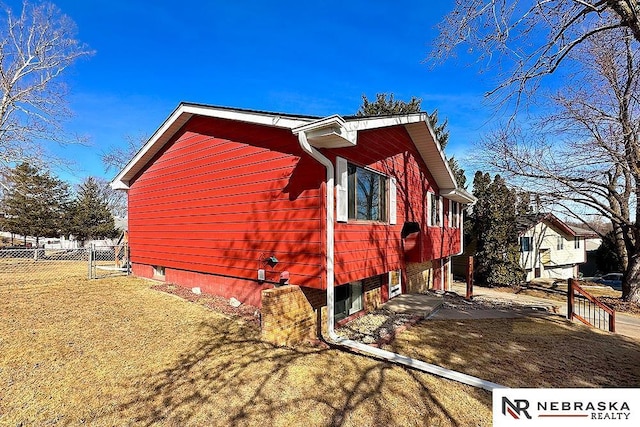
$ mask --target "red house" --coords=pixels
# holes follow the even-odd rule
[[[462,205],[474,202],[472,195],[458,188],[425,113],[376,117],[313,117],[181,103],[112,182],[112,187],[128,191],[130,255],[134,275],[158,279],[237,299],[261,307],[263,290],[286,284],[297,285],[310,305],[317,310],[324,305],[327,287],[335,288],[335,315],[336,321],[377,305],[398,294],[431,288],[447,289],[450,282],[450,257],[462,252]]]

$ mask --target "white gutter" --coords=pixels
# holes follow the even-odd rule
[[[315,148],[310,145],[307,139],[306,131],[293,131],[297,134],[301,148],[326,168],[326,240],[327,244],[326,257],[327,317],[328,341],[336,345],[347,347],[372,356],[394,363],[403,365],[442,377],[487,390],[492,391],[497,388],[504,388],[504,386],[459,372],[451,370],[395,353],[343,338],[336,334],[334,327],[334,296],[335,292],[334,259],[334,167],[331,161]]]

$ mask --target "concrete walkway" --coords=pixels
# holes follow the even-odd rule
[[[439,296],[433,296],[421,294],[402,294],[393,298],[384,304],[383,308],[397,314],[403,314],[418,315],[423,317],[427,317],[433,312],[441,307],[443,303],[443,298]]]

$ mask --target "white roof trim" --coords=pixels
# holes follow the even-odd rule
[[[181,103],[155,132],[147,142],[111,182],[112,189],[127,190],[131,180],[193,116],[201,116],[225,119],[291,130],[295,134],[306,132],[310,144],[320,148],[354,147],[357,143],[357,131],[395,126],[404,126],[434,178],[443,196],[462,203],[473,203],[476,199],[464,190],[458,188],[455,179],[433,130],[426,113],[416,113],[401,115],[373,117],[351,117],[346,120],[337,114],[323,118],[306,117],[193,104]]]
[[[300,118],[275,114],[196,105],[181,103],[150,138],[147,142],[112,181],[111,185],[113,189],[127,190],[131,179],[139,172],[168,141],[189,119],[195,115],[233,120],[269,126],[289,129],[299,127],[314,120],[302,117]]]

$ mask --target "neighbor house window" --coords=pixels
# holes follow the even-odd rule
[[[334,310],[335,320],[338,321],[343,319],[363,309],[363,286],[361,281],[357,281],[348,284],[335,287],[335,299]]]
[[[574,239],[574,247],[575,249],[579,249],[580,247],[580,238],[579,236],[575,236]]]
[[[357,166],[352,164],[348,164],[348,219],[375,221],[387,221],[387,177],[374,171]]]
[[[563,250],[564,246],[564,240],[562,236],[557,236],[557,250]]]
[[[441,226],[441,201],[440,196],[429,192],[429,211],[430,211],[429,215],[430,223],[429,225],[434,226]]]
[[[520,237],[520,248],[521,252],[527,252],[531,251],[531,237]]]

